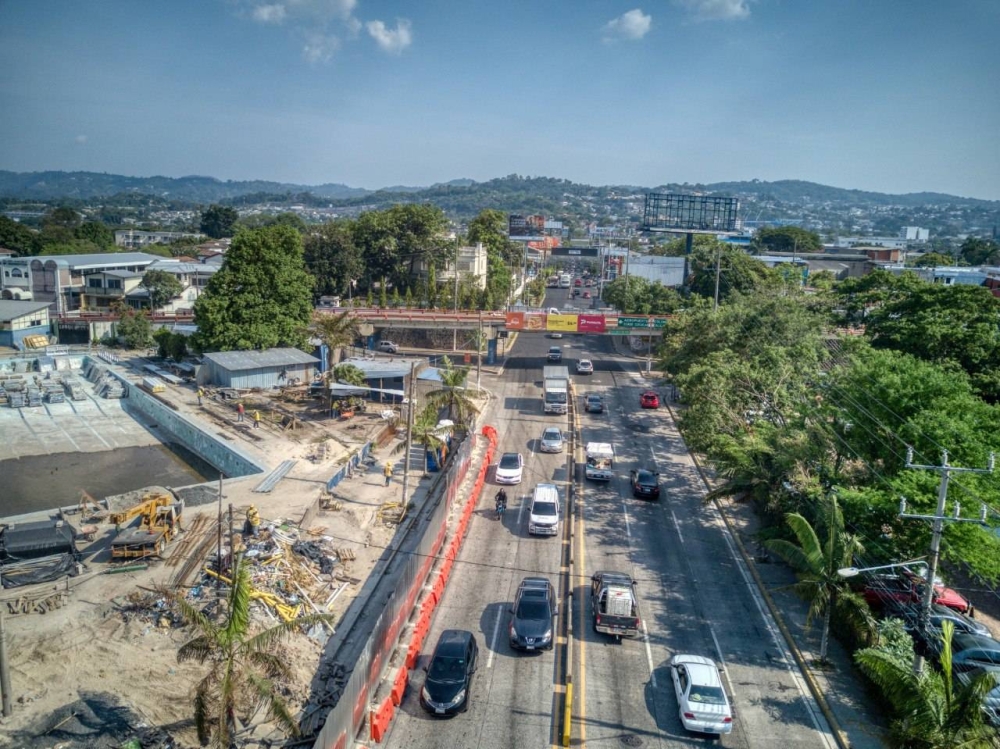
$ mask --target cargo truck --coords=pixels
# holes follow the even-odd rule
[[[569,373],[568,367],[562,366],[544,366],[543,371],[543,411],[547,414],[568,414],[568,395]]]
[[[610,481],[614,476],[613,472],[614,454],[612,444],[592,442],[586,444],[586,460],[585,475],[587,479],[605,481]]]

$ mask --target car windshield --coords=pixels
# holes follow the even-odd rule
[[[465,676],[465,662],[463,658],[449,657],[436,657],[432,662],[428,670],[428,679],[433,681],[442,682],[454,682],[463,680]]]
[[[601,403],[601,398],[598,396],[589,396],[588,398],[588,402],[593,404],[597,404]]]
[[[550,348],[549,353],[554,354],[556,354],[561,353],[561,349],[557,347],[554,347]]]
[[[544,600],[532,600],[524,599],[519,604],[516,611],[516,618],[523,620],[543,620],[549,618],[548,606]]]
[[[515,469],[519,467],[519,462],[517,454],[504,454],[501,459],[499,465],[500,469]]]
[[[727,704],[723,690],[717,687],[698,685],[692,685],[688,699],[690,702],[703,704],[720,705]]]
[[[639,472],[637,479],[637,483],[644,485],[656,485],[656,478],[652,475],[648,473],[644,472]]]
[[[557,515],[555,502],[539,501],[532,506],[532,514],[539,515]]]
[[[546,430],[543,434],[543,439],[551,441],[560,441],[562,438],[561,432],[556,429]]]

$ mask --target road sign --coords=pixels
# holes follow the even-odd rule
[[[618,316],[618,327],[623,328],[649,328],[650,317],[634,317]]]

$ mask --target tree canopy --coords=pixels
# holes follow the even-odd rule
[[[285,225],[240,231],[233,240],[221,268],[212,278],[195,304],[196,346],[203,351],[251,350],[277,347],[297,347],[308,351],[308,327],[313,312],[312,301],[313,279],[305,268],[301,235]]]
[[[162,307],[182,292],[183,286],[174,275],[164,270],[154,270],[147,270],[139,284],[149,292],[150,307],[155,310]]]
[[[817,233],[794,226],[781,226],[779,227],[762,227],[755,233],[753,241],[755,247],[765,252],[822,252],[822,240]]]
[[[214,239],[234,236],[235,226],[239,218],[238,212],[232,207],[213,204],[202,212],[200,222],[200,228],[201,232]]]

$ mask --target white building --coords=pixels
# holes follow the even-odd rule
[[[472,280],[479,289],[485,289],[487,277],[488,259],[488,250],[479,242],[475,247],[467,246],[457,248],[457,267],[460,280],[465,279]],[[436,274],[439,283],[448,280],[454,282],[455,277],[456,251],[444,251],[444,268]],[[421,277],[426,277],[430,266],[426,261],[420,260],[415,267],[416,271]]]
[[[144,231],[128,229],[115,231],[115,244],[120,247],[139,249],[154,244],[168,244],[178,240],[186,238],[201,239],[205,235],[193,233],[161,231]]]

